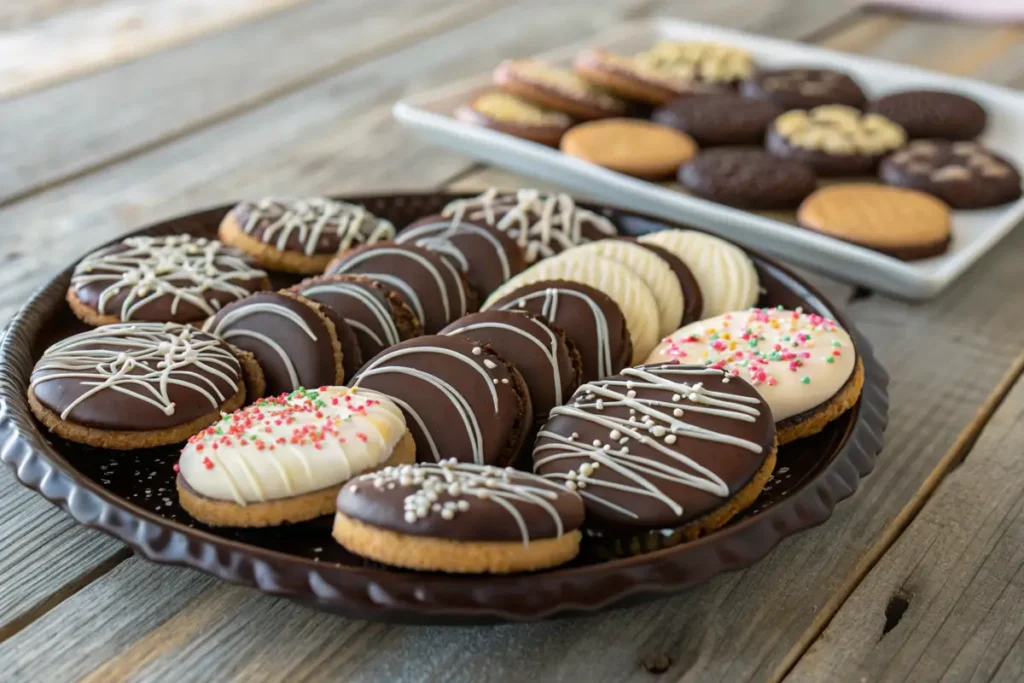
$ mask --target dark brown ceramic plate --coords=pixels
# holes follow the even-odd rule
[[[751,509],[724,528],[695,542],[626,559],[603,561],[588,552],[569,565],[543,572],[495,577],[413,573],[384,567],[348,554],[331,540],[329,519],[280,529],[238,531],[207,528],[191,520],[177,504],[174,483],[175,448],[121,453],[83,447],[51,437],[32,416],[24,399],[30,371],[42,351],[56,340],[83,329],[63,301],[72,270],[70,266],[36,294],[9,324],[0,349],[0,458],[12,468],[21,482],[68,511],[78,522],[118,538],[152,561],[193,567],[228,581],[255,586],[262,591],[361,618],[432,623],[459,623],[533,619],[592,611],[693,585],[720,572],[745,567],[760,559],[786,535],[826,521],[837,502],[849,496],[872,467],[880,449],[888,411],[887,374],[874,356],[868,341],[816,291],[782,266],[754,254],[764,290],[761,305],[800,306],[837,319],[853,336],[865,365],[865,384],[860,402],[819,435],[782,447],[775,477]],[[368,196],[351,198],[402,226],[420,216],[437,212],[454,194]],[[212,237],[227,206],[161,223],[141,231],[148,234],[189,233]],[[623,211],[603,209],[626,233],[637,234],[666,227],[666,222]]]

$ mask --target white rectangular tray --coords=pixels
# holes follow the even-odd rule
[[[455,107],[489,82],[489,73],[403,99],[392,108],[397,120],[428,140],[491,164],[564,186],[596,199],[706,229],[746,246],[825,273],[833,277],[907,298],[929,298],[940,292],[1001,239],[1024,217],[1024,199],[992,209],[954,212],[953,241],[947,254],[915,262],[904,261],[799,228],[773,217],[731,208],[586,163],[541,145],[457,121],[450,116]],[[982,141],[1021,166],[1024,161],[1024,94],[1014,90],[903,65],[755,35],[673,19],[661,18],[625,24],[576,44],[537,57],[552,64],[569,64],[577,52],[586,47],[603,47],[622,52],[637,52],[662,39],[711,41],[743,47],[752,53],[760,67],[779,68],[790,65],[830,67],[848,72],[860,82],[871,98],[893,90],[931,88],[957,91],[976,99],[988,110],[989,123]]]

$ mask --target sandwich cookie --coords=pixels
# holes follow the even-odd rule
[[[826,69],[797,69],[768,70],[758,72],[740,86],[740,92],[744,97],[756,100],[769,102],[785,110],[798,109],[809,109],[823,105],[838,104],[863,110],[867,98],[856,81],[845,73]]]
[[[495,70],[493,76],[494,83],[506,91],[543,107],[559,111],[577,118],[586,120],[618,116],[626,114],[626,103],[618,98],[585,80],[571,71],[554,67],[532,59],[504,60]]]
[[[374,215],[361,206],[324,198],[315,197],[299,199],[266,198],[253,202],[241,202],[226,215],[219,228],[219,239],[251,255],[264,267],[273,270],[304,274],[319,274],[337,254],[362,246],[392,239],[395,234],[394,226],[388,221]]]
[[[809,314],[777,307],[729,313],[686,326],[673,334],[649,356],[648,363],[672,361],[686,365],[695,364],[722,371],[750,382],[767,403],[776,422],[780,445],[818,432],[855,404],[860,395],[864,377],[863,367],[849,334],[833,321],[816,314]]]
[[[577,254],[571,250],[559,256],[536,264],[495,291],[483,306],[484,310],[494,307],[495,302],[526,285],[549,280],[565,280],[582,283],[605,293],[614,300],[625,317],[633,347],[633,363],[641,362],[658,342],[660,322],[657,303],[654,295],[644,281],[625,266],[609,259],[589,254]]]
[[[588,527],[618,554],[633,554],[692,540],[722,526],[754,502],[771,476],[776,460],[775,428],[771,410],[748,382],[715,369],[669,363],[627,368],[618,375],[582,385],[567,405],[555,408],[539,435],[533,452],[535,473],[579,493],[585,502]]]
[[[557,146],[562,136],[574,122],[567,114],[537,105],[513,94],[501,91],[490,91],[479,95],[469,102],[457,108],[454,115],[456,119],[471,124],[505,133],[517,137],[550,146]]]
[[[972,99],[952,92],[929,90],[916,90],[892,93],[871,103],[868,110],[886,117],[903,127],[910,138],[933,138],[949,140],[971,140],[981,135],[987,125],[987,112],[981,105]]]
[[[742,249],[726,241],[708,234],[690,230],[670,229],[647,234],[638,238],[640,243],[658,246],[672,253],[684,262],[698,282],[703,298],[703,309],[699,317],[708,318],[729,311],[747,308],[756,303],[760,293],[760,285],[757,272],[752,261]]]
[[[522,251],[516,243],[505,233],[481,221],[437,215],[425,217],[403,229],[394,240],[399,244],[410,243],[433,251],[456,266],[465,276],[471,286],[479,297],[485,298],[499,286],[526,267]]]
[[[400,343],[370,360],[355,377],[352,384],[386,394],[402,408],[415,441],[419,460],[438,462],[452,458],[467,462],[500,466],[509,465],[517,457],[532,426],[533,416],[528,390],[522,377],[515,367],[488,348],[472,341],[454,336],[423,336]]]
[[[97,447],[121,450],[156,447],[183,441],[220,418],[222,411],[231,411],[263,394],[263,378],[259,367],[251,357],[215,337],[187,326],[170,323],[123,323],[104,326],[63,340],[48,348],[32,370],[27,398],[34,415],[52,432],[65,439]]]
[[[488,310],[499,311],[524,311],[538,315],[565,332],[580,354],[582,365],[581,381],[588,381],[612,375],[632,363],[633,347],[625,316],[614,300],[602,291],[580,283],[561,280],[538,281],[519,288],[492,302]]]
[[[571,197],[565,194],[546,194],[534,189],[521,189],[515,192],[502,192],[493,187],[473,198],[454,200],[444,207],[442,214],[456,222],[467,220],[493,226],[513,239],[522,250],[527,265],[554,255],[579,244],[617,235],[617,229],[609,219],[595,212],[579,207]]]
[[[227,304],[270,286],[267,274],[256,268],[246,254],[216,241],[187,235],[131,237],[87,255],[75,268],[66,298],[73,312],[83,321],[93,326],[128,321],[189,323],[200,322]]]
[[[371,469],[415,462],[415,447],[400,409],[387,397],[374,392],[327,385],[316,389],[303,389],[264,400],[228,415],[188,440],[177,463],[177,489],[181,506],[194,518],[210,526],[265,527],[301,522],[332,513],[341,484]]]
[[[477,298],[464,276],[454,264],[431,251],[417,245],[388,243],[365,247],[343,256],[331,263],[327,271],[327,275],[352,274],[365,275],[394,289],[412,309],[428,334],[433,334],[454,320],[477,309]]]
[[[536,570],[563,564],[578,554],[584,515],[583,502],[577,494],[540,477],[518,470],[447,461],[388,468],[362,476],[343,487],[338,497],[333,537],[350,552],[379,562],[415,570],[460,573],[505,573]]]
[[[342,383],[344,379],[343,353],[335,325],[322,304],[289,292],[262,292],[229,305],[204,323],[203,330],[249,352],[257,359],[265,374],[268,394],[275,395],[290,392],[298,388]]]
[[[638,55],[620,55],[604,49],[588,49],[578,54],[573,65],[576,73],[586,80],[625,98],[655,105],[662,105],[672,100],[697,94],[722,93],[730,89],[727,85],[704,81],[697,78],[692,68],[675,66],[650,58],[645,52]]]
[[[615,239],[631,242],[655,254],[669,266],[677,280],[683,295],[682,325],[699,319],[703,306],[703,299],[698,282],[690,270],[683,261],[674,254],[663,248],[652,243],[639,242],[635,237],[621,236]]]

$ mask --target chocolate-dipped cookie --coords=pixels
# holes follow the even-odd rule
[[[758,210],[793,209],[817,188],[817,176],[810,166],[795,159],[779,158],[761,149],[747,148],[720,148],[706,151],[678,170],[679,181],[685,188],[697,196],[730,206]]]
[[[526,285],[493,302],[489,310],[523,310],[539,315],[564,330],[580,352],[583,365],[582,381],[588,381],[614,374],[631,363],[633,348],[625,317],[614,300],[599,290],[583,284],[560,280],[547,280]]]
[[[914,189],[932,194],[956,209],[970,209],[990,207],[1013,201],[1021,197],[1021,175],[1010,161],[976,142],[970,141],[953,141],[937,140],[914,140],[903,149],[883,159],[879,169],[879,177],[887,184]]]
[[[253,354],[263,369],[269,394],[274,395],[290,392],[301,387],[314,387],[344,383],[343,357],[334,322],[328,317],[322,304],[289,292],[262,292],[227,306],[204,324],[203,330]]]
[[[521,310],[489,310],[468,315],[456,321],[440,332],[440,334],[458,336],[489,347],[519,370],[529,390],[535,421],[542,424],[552,408],[565,402],[579,384],[583,370],[582,359],[574,343],[569,340],[561,329],[537,315]]]
[[[268,269],[303,274],[319,274],[336,255],[358,247],[392,239],[395,233],[394,226],[388,221],[374,215],[361,206],[319,197],[296,199],[266,198],[256,201],[245,201],[234,207],[224,218],[219,229],[219,238],[225,243],[246,252]]]
[[[616,227],[608,218],[578,206],[571,197],[565,194],[546,194],[534,189],[523,189],[513,192],[502,192],[495,188],[490,189],[473,198],[454,200],[444,207],[442,215],[455,221],[470,220],[493,226],[508,235],[523,251],[526,263],[530,264],[582,243],[617,235]]]
[[[325,275],[307,279],[289,289],[293,292],[323,304],[329,309],[342,317],[357,338],[363,361],[368,360],[387,348],[407,339],[423,335],[423,327],[413,310],[404,301],[399,293],[390,286],[365,276],[355,275]],[[351,376],[346,369],[346,377]]]
[[[352,384],[378,391],[392,398],[403,410],[416,443],[418,460],[437,462],[451,458],[474,463],[502,466],[509,465],[517,456],[532,425],[533,417],[529,393],[522,376],[512,365],[485,346],[459,337],[430,335],[408,340],[386,350],[368,362],[355,377]]]
[[[262,376],[256,363],[217,338],[193,328],[172,323],[124,323],[105,326],[64,339],[47,349],[32,371],[27,397],[33,414],[54,433],[65,439],[98,447],[123,450],[154,447],[183,441],[220,418],[221,412],[239,408],[248,397],[255,398],[262,394]],[[246,386],[255,387],[250,394]]]
[[[633,242],[655,254],[669,265],[678,282],[683,295],[682,325],[699,319],[703,308],[703,296],[698,282],[694,274],[682,259],[664,247],[648,242],[641,242],[634,237],[626,236],[621,236],[616,239]]]
[[[605,537],[623,540],[629,546],[669,545],[692,539],[720,527],[754,502],[768,480],[775,465],[775,427],[771,411],[751,384],[716,369],[667,363],[625,369],[618,375],[582,385],[566,405],[554,409],[539,435],[533,452],[535,472],[580,493],[587,508],[587,524]]]
[[[227,304],[270,286],[267,274],[256,268],[246,255],[217,241],[188,235],[175,235],[160,237],[140,236],[128,238],[90,254],[76,265],[66,299],[74,313],[87,324],[99,325],[130,321],[187,323],[200,322]]]
[[[985,129],[987,122],[987,113],[981,105],[972,99],[952,92],[929,90],[913,90],[888,94],[871,103],[867,109],[890,119],[903,127],[910,138],[933,138],[949,140],[968,140],[978,137]]]
[[[702,147],[729,145],[762,145],[767,127],[786,110],[769,102],[745,98],[733,93],[704,94],[678,98],[655,110],[652,115],[652,120],[677,129],[689,135]]]
[[[853,78],[842,72],[826,69],[791,68],[778,70],[767,70],[758,72],[740,86],[740,92],[744,97],[769,102],[785,110],[798,109],[809,109],[823,105],[838,104],[860,109],[864,108],[866,97],[862,89]]]
[[[411,244],[388,243],[360,248],[330,263],[327,274],[361,274],[387,285],[396,290],[413,310],[428,334],[433,334],[454,320],[477,309],[478,300],[464,276],[455,265],[430,250]]]
[[[489,91],[479,95],[456,109],[454,115],[456,119],[471,124],[490,129],[549,146],[557,146],[563,134],[573,123],[573,119],[566,114],[537,105],[513,94],[501,91]]]
[[[522,251],[507,234],[483,222],[467,218],[456,219],[450,216],[435,215],[422,218],[402,230],[395,239],[398,244],[411,243],[435,252],[453,264],[463,273],[481,300],[485,298],[498,287],[526,267]]]
[[[584,515],[583,502],[576,493],[527,472],[447,460],[440,462],[388,468],[362,476],[344,487],[338,497],[333,536],[346,550],[370,559],[411,569],[460,573],[501,573],[535,570],[557,565],[572,559],[578,552]]]

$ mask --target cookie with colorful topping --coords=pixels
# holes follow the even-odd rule
[[[407,429],[402,412],[388,397],[368,390],[325,385],[316,389],[302,389],[263,400],[223,417],[218,422],[189,439],[176,465],[179,503],[192,517],[211,526],[262,527],[296,523],[332,513],[339,488],[355,476],[381,467],[415,462],[415,445]]]
[[[765,400],[774,415],[780,445],[817,433],[855,404],[860,395],[864,378],[863,366],[849,334],[834,321],[817,314],[779,308],[757,308],[725,314],[685,326],[668,337],[647,359],[648,363],[673,362],[699,365],[720,370],[750,382]]]
[[[416,570],[456,573],[506,573],[544,569],[567,562],[578,554],[585,508],[579,495],[556,483],[522,471],[446,460],[440,462],[388,468],[363,476],[344,486],[338,496],[333,536],[348,551],[375,561]]]

